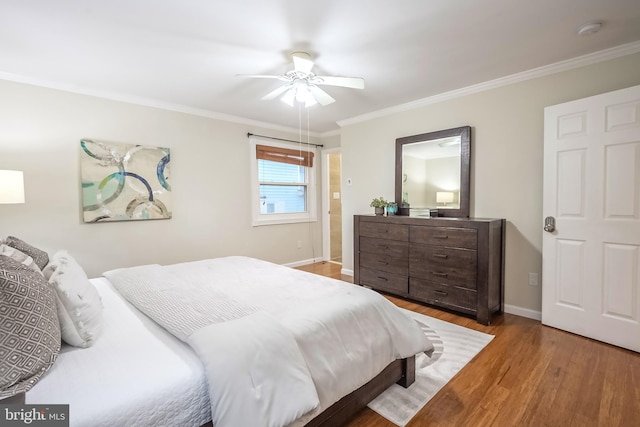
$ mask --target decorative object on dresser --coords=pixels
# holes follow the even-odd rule
[[[473,316],[482,324],[490,324],[494,314],[502,312],[502,295],[504,272],[504,241],[505,219],[433,218],[429,219],[401,216],[384,217],[356,215],[354,219],[354,283],[377,290]]]
[[[385,211],[385,209],[388,205],[388,203],[381,195],[381,197],[373,199],[370,204],[370,207],[374,207],[374,211],[375,215],[379,215],[380,216],[384,215]]]

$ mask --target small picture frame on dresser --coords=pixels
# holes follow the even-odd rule
[[[429,216],[433,218],[438,217],[439,213],[438,214],[438,209],[430,209],[429,214]]]

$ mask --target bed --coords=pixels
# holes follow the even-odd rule
[[[413,380],[413,355],[433,348],[416,324],[377,293],[348,283],[245,257],[226,257],[167,266],[151,265],[105,272],[105,277],[90,280],[102,300],[102,330],[93,344],[86,349],[64,345],[55,362],[38,383],[26,393],[26,404],[69,404],[71,426],[197,426],[214,424],[221,427],[229,425],[338,425],[395,381],[408,386]],[[275,358],[264,354],[281,354]]]

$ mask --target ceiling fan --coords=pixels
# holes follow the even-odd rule
[[[281,100],[291,106],[294,106],[295,101],[304,104],[305,107],[309,107],[318,103],[324,106],[334,102],[336,100],[318,86],[323,85],[335,86],[359,89],[364,89],[364,79],[357,77],[319,76],[315,75],[311,70],[314,64],[309,54],[304,52],[295,52],[291,54],[294,66],[293,70],[287,72],[283,75],[240,75],[238,76],[253,78],[265,78],[278,79],[287,83],[262,97],[263,100],[270,100],[280,97]]]

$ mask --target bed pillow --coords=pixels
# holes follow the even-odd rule
[[[6,398],[27,391],[45,374],[55,361],[60,351],[60,327],[57,315],[55,293],[47,283],[43,276],[15,260],[0,254],[0,398]]]
[[[49,258],[46,252],[32,246],[22,240],[17,238],[13,236],[10,236],[5,239],[5,244],[22,252],[33,258],[38,267],[42,270],[49,262]]]
[[[3,255],[13,259],[28,267],[30,269],[41,274],[42,274],[41,269],[37,265],[33,259],[33,258],[23,252],[16,249],[5,244],[0,244],[0,255]]]
[[[63,341],[73,346],[85,348],[92,346],[102,330],[102,304],[96,288],[90,283],[84,269],[65,251],[58,251],[44,271],[49,277],[49,283],[53,288],[57,297],[57,309]]]

